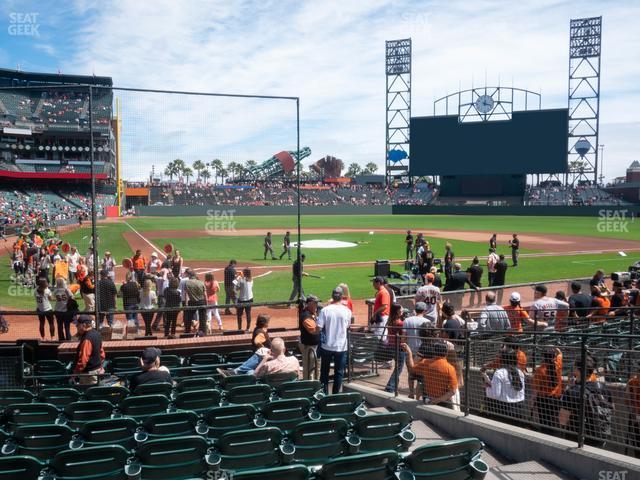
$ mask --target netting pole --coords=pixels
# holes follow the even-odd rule
[[[296,152],[297,156],[296,181],[297,207],[297,260],[299,269],[299,273],[296,277],[296,282],[298,282],[297,289],[297,301],[299,306],[301,304],[302,296],[302,275],[301,252],[301,215],[300,192],[300,99],[296,97],[296,127],[297,143]]]
[[[92,230],[91,234],[92,242],[93,269],[94,277],[93,281],[94,287],[94,309],[96,329],[99,329],[99,308],[100,300],[97,286],[99,265],[98,260],[97,233],[96,194],[95,171],[95,150],[93,130],[93,88],[89,85],[89,122],[90,144],[90,162],[91,184],[91,226]]]
[[[463,374],[464,378],[464,402],[463,411],[465,416],[469,416],[470,404],[470,389],[469,385],[470,371],[470,356],[471,342],[468,329],[465,333],[465,341],[464,364],[464,370]]]
[[[581,337],[581,357],[582,367],[580,373],[580,393],[579,414],[578,437],[578,447],[581,448],[584,446],[585,436],[585,422],[586,406],[585,402],[586,398],[586,388],[587,374],[586,370],[587,366],[586,364],[587,352],[587,337],[583,334]]]

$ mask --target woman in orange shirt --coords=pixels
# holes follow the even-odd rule
[[[534,396],[533,403],[536,407],[539,421],[542,425],[552,427],[558,427],[557,422],[559,410],[559,402],[563,392],[562,375],[562,365],[563,357],[561,351],[557,348],[542,351],[542,360],[540,366],[536,368],[533,378],[533,392]]]
[[[504,309],[507,313],[512,329],[513,330],[518,333],[523,333],[523,322],[531,326],[534,322],[530,318],[526,310],[520,305],[521,297],[518,292],[512,292],[510,299],[510,304],[504,307]]]

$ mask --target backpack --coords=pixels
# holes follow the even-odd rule
[[[587,382],[585,385],[585,408],[586,418],[585,433],[590,436],[593,436],[599,439],[605,439],[611,436],[611,426],[613,418],[613,404],[610,392],[602,382]]]

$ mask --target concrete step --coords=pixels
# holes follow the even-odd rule
[[[491,466],[485,480],[573,480],[573,477],[567,475],[543,463],[535,461],[529,461],[515,464],[496,466]],[[486,460],[485,455],[482,456],[483,460]]]

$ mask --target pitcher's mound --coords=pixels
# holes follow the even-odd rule
[[[346,248],[355,247],[358,245],[355,243],[336,240],[328,240],[318,239],[316,240],[309,240],[301,242],[301,247],[313,249],[314,248],[318,249],[341,248]],[[297,247],[297,241],[292,244],[295,247]]]

